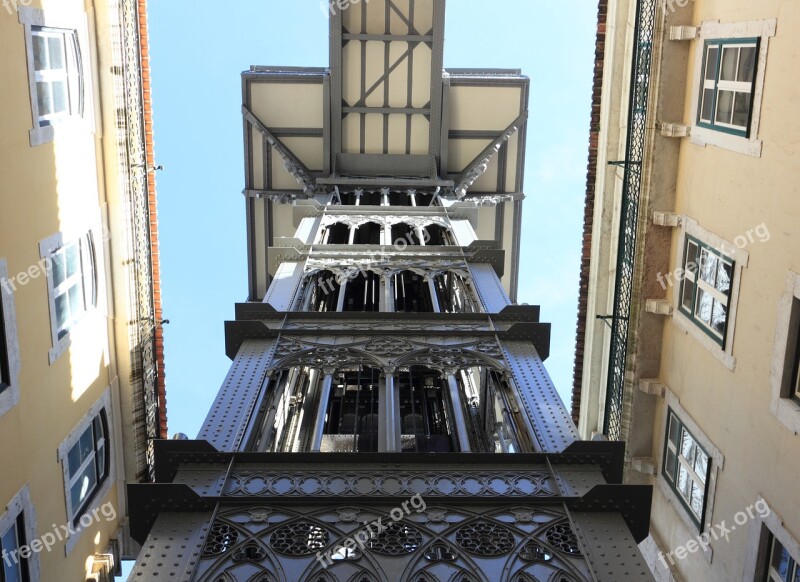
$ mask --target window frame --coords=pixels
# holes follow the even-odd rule
[[[770,531],[768,541],[764,575],[766,582],[794,582],[800,573],[800,561],[793,557],[789,549]],[[779,545],[781,549],[788,557],[789,578],[782,578],[779,572],[774,571],[773,564],[773,557],[775,554],[776,545]]]
[[[71,331],[79,325],[92,313],[100,307],[100,297],[99,286],[101,281],[98,270],[101,263],[93,230],[89,229],[82,235],[65,241],[62,234],[58,233],[40,242],[40,254],[43,261],[47,279],[51,332],[53,347],[48,354],[52,365],[70,345]],[[72,246],[77,246],[78,272],[65,276],[64,280],[56,284],[54,267],[58,261],[57,256],[67,253]],[[68,305],[69,291],[77,286],[79,287],[79,297],[82,307],[77,314],[72,316],[69,322],[61,324],[59,314],[59,299],[66,296]]]
[[[70,433],[58,447],[58,461],[62,466],[64,500],[65,504],[66,518],[69,523],[77,524],[82,516],[91,513],[101,505],[112,489],[115,479],[115,464],[116,460],[115,451],[114,421],[111,409],[110,388],[106,388],[100,397],[83,416]],[[71,494],[72,476],[69,469],[69,453],[78,442],[87,429],[91,427],[95,419],[102,414],[105,416],[105,462],[106,472],[104,478],[96,483],[94,490],[78,508],[73,507]],[[74,534],[69,534],[66,540],[66,551],[68,555],[81,536],[88,528],[76,528]]]
[[[789,271],[786,278],[785,290],[778,303],[770,377],[771,390],[770,411],[782,425],[793,433],[800,433],[800,371],[800,273]]]
[[[82,515],[86,513],[86,509],[91,505],[95,495],[101,488],[108,477],[109,467],[108,418],[103,408],[98,413],[79,435],[78,442],[72,444],[66,458],[69,481],[67,485],[71,501],[70,506],[73,513],[70,517],[73,525],[77,525]],[[89,467],[94,468],[94,484],[91,491],[76,509],[73,504],[72,493],[74,486],[79,485]],[[72,453],[77,447],[80,455],[80,449],[83,437],[91,431],[92,448],[85,458],[79,462],[78,466],[73,469],[70,459]],[[102,450],[102,461],[100,457],[100,450]]]
[[[7,335],[5,327],[5,323],[6,319],[5,314],[5,309],[3,305],[4,301],[0,298],[0,394],[11,388],[12,383],[11,376],[11,369],[9,360]]]
[[[16,287],[14,281],[9,278],[7,259],[0,257],[0,332],[3,342],[0,346],[1,355],[6,366],[7,376],[1,381],[5,384],[0,391],[0,418],[19,403],[20,392],[19,381],[20,363],[14,292]]]
[[[695,47],[694,68],[690,90],[691,107],[688,116],[691,122],[690,142],[701,147],[711,145],[737,153],[754,157],[761,157],[764,142],[758,139],[767,66],[769,39],[775,36],[777,28],[777,19],[744,21],[722,23],[718,21],[705,21],[700,24],[698,38],[694,41]],[[700,122],[702,102],[701,97],[705,82],[706,46],[707,41],[716,42],[727,41],[741,43],[753,39],[758,39],[757,58],[752,93],[748,130],[746,135],[735,131],[723,131],[722,127],[711,126]]]
[[[692,521],[702,532],[708,506],[708,498],[712,464],[713,460],[712,456],[700,442],[672,408],[668,407],[662,463],[662,475],[666,480],[668,485],[681,503]],[[706,456],[706,475],[702,477],[703,493],[701,514],[698,516],[691,507],[691,503],[683,495],[678,486],[678,479],[681,465],[685,467],[693,483],[700,480],[701,476],[697,473],[694,467],[694,460],[690,463],[685,458],[680,450],[685,434],[691,439],[695,447]],[[674,471],[668,473],[668,454],[672,449],[674,444],[675,466]],[[670,436],[673,419],[677,423],[678,431],[678,443],[673,443]]]
[[[733,348],[735,340],[737,313],[742,272],[749,262],[749,253],[745,247],[740,247],[701,227],[696,220],[686,215],[681,215],[681,228],[676,233],[672,243],[676,245],[673,257],[680,257],[672,263],[679,267],[675,272],[680,279],[686,253],[687,235],[720,252],[733,261],[733,276],[730,287],[730,299],[726,319],[725,341],[723,345],[710,335],[690,318],[681,307],[682,282],[672,287],[672,297],[673,313],[670,319],[678,328],[692,336],[730,371],[735,371],[736,359],[733,355]]]
[[[17,527],[17,541],[24,540],[18,548],[27,544],[30,548],[30,541],[35,540],[36,528],[36,516],[35,509],[32,503],[29,487],[27,483],[18,491],[7,505],[5,513],[0,516],[0,535],[5,534],[12,527]],[[39,552],[31,551],[27,558],[21,558],[20,562],[25,564],[27,577],[22,577],[25,582],[40,582],[40,567]],[[11,552],[6,555],[11,559]]]
[[[724,350],[728,333],[729,316],[731,309],[733,280],[736,272],[736,261],[710,245],[705,243],[698,238],[686,233],[681,258],[681,264],[684,275],[679,288],[678,309]],[[713,285],[702,279],[699,274],[700,260],[704,251],[708,254],[712,254],[730,266],[730,278],[727,297]],[[710,295],[716,301],[721,301],[720,296],[725,297],[725,320],[724,329],[719,334],[711,327],[711,323],[706,324],[702,319],[697,316],[697,302],[701,290]],[[690,311],[684,305],[684,298],[687,282],[691,283],[693,288]],[[696,245],[697,252],[694,263],[688,260],[689,245]],[[694,269],[687,268],[689,264],[694,264]],[[720,275],[718,269],[716,275]]]
[[[84,111],[84,89],[82,59],[77,30],[39,26],[31,26],[31,34],[32,48],[34,56],[34,64],[33,69],[36,92],[36,110],[34,114],[40,127],[52,124],[70,116],[83,117]],[[63,62],[61,68],[57,69],[52,68],[36,69],[36,38],[43,38],[48,40],[57,39],[60,43]],[[66,85],[66,93],[67,107],[63,110],[50,113],[43,113],[41,109],[40,96],[40,84],[51,84],[60,81]],[[50,57],[48,46],[47,60],[49,65]]]
[[[88,131],[94,131],[96,124],[88,105],[94,103],[94,95],[92,86],[88,19],[85,14],[78,16],[72,11],[56,8],[44,10],[28,6],[18,6],[19,22],[23,25],[27,62],[32,128],[29,132],[30,146],[35,147],[54,141],[57,129],[69,126],[83,127]],[[63,40],[66,74],[62,77],[68,81],[67,93],[70,104],[69,110],[57,115],[41,114],[39,106],[37,80],[42,81],[42,75],[37,72],[35,62],[35,36],[61,36]]]
[[[758,72],[761,39],[757,37],[750,38],[733,38],[705,39],[703,50],[703,61],[700,80],[696,124],[701,127],[746,138],[750,138],[754,106],[754,97]],[[725,48],[731,49],[731,45],[741,48],[751,48],[755,50],[756,60],[752,80],[748,82],[734,81],[724,81],[720,79]],[[744,93],[744,85],[750,85],[747,94],[751,96],[746,126],[743,130],[732,124],[722,124],[716,121],[718,110],[718,100],[720,91],[734,91],[738,93]],[[714,47],[718,47],[718,53],[714,78],[710,80],[707,77],[707,67],[709,50]],[[709,89],[713,90],[711,118],[708,122],[702,118],[703,108],[705,101],[705,91]],[[737,73],[739,69],[739,61],[737,61]]]

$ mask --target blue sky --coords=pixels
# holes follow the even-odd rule
[[[247,299],[245,222],[240,73],[251,65],[328,66],[328,22],[317,0],[233,0],[225,3],[202,0],[151,0],[149,12],[157,164],[166,166],[157,176],[158,186],[164,316],[172,322],[164,328],[169,431],[196,435],[230,364],[224,352],[223,322],[234,317],[234,304]],[[531,79],[519,302],[542,305],[542,319],[553,324],[551,356],[545,363],[564,401],[569,402],[571,390],[592,78],[597,6],[592,0],[448,0],[445,67],[518,67]]]

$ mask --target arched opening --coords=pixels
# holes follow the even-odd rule
[[[322,240],[322,244],[339,245],[345,245],[349,243],[350,230],[350,226],[343,223],[337,222],[326,227]]]
[[[304,288],[303,295],[302,311],[319,312],[331,312],[337,310],[338,299],[340,291],[340,286],[334,273],[328,270],[324,270],[312,275],[307,278],[307,282]]]
[[[339,195],[342,205],[352,206],[356,205],[357,198],[357,194],[354,192],[340,192]]]
[[[324,422],[321,448],[321,452],[377,452],[378,448],[379,383],[381,372],[377,368],[365,366],[357,366],[351,369],[341,370],[334,375]]]
[[[395,311],[400,312],[429,313],[434,311],[429,284],[425,281],[423,276],[410,271],[403,271],[393,276],[394,297]]]
[[[415,196],[416,206],[431,206],[435,195],[429,193],[415,192]]]
[[[410,195],[405,191],[390,191],[388,195],[389,203],[390,206],[412,206],[412,200]]]
[[[403,452],[450,452],[459,450],[454,423],[453,412],[447,382],[438,371],[423,366],[410,366],[407,370],[398,372],[397,380],[400,406],[401,447]]]
[[[420,245],[420,238],[416,228],[405,223],[399,223],[392,225],[391,230],[392,242],[394,246],[401,249],[408,245],[415,246]]]
[[[365,245],[381,245],[381,225],[374,222],[368,222],[362,224],[356,228],[354,239],[354,244]]]
[[[380,276],[372,272],[362,272],[346,282],[345,295],[343,309],[345,311],[350,311],[375,312],[380,311]]]
[[[460,275],[451,272],[447,272],[435,276],[433,279],[435,292],[440,312],[445,313],[477,313],[481,312],[478,304],[472,292],[470,284]]]
[[[361,194],[359,205],[364,206],[381,206],[383,197],[381,191],[371,192],[366,192],[366,191]]]
[[[449,246],[453,244],[452,240],[453,240],[448,229],[442,226],[436,224],[432,224],[425,227],[424,229],[425,244],[428,246]]]

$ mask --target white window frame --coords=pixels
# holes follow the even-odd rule
[[[98,239],[91,228],[84,234],[66,241],[62,233],[58,233],[40,242],[40,256],[46,271],[48,290],[52,342],[53,347],[48,354],[51,365],[67,350],[71,342],[71,331],[101,305],[101,280],[100,273],[101,257]],[[57,286],[55,285],[53,269],[56,257],[72,245],[77,245],[80,265],[80,272],[68,278]],[[74,317],[66,328],[59,325],[56,300],[77,285],[80,285],[80,294],[84,309]]]
[[[51,68],[49,45],[43,56],[49,65],[46,69],[36,70],[34,61],[34,78],[37,96],[37,108],[36,115],[40,126],[48,125],[66,117],[83,115],[83,74],[81,68],[81,55],[77,32],[73,30],[42,27],[32,27],[31,34],[35,54],[36,38],[42,38],[48,46],[52,40],[60,43],[61,63],[61,68]],[[66,88],[65,94],[66,106],[63,110],[46,113],[41,110],[39,100],[41,89],[40,85],[44,85],[53,97],[53,85],[59,82],[63,83]]]
[[[112,488],[116,479],[115,475],[114,420],[111,403],[110,388],[106,388],[101,396],[84,415],[72,431],[59,446],[57,455],[58,461],[62,466],[64,494],[67,523],[72,523],[75,518],[91,513],[102,505]],[[71,482],[69,471],[68,455],[70,451],[101,411],[105,413],[107,430],[105,442],[108,471],[102,484],[98,487],[84,511],[75,516],[76,509],[72,507],[70,486]],[[66,553],[69,554],[84,531],[84,527],[75,527],[76,533],[67,537],[66,544]]]
[[[724,23],[717,21],[706,21],[701,24],[699,36],[695,43],[694,69],[691,86],[691,143],[700,146],[712,145],[742,154],[757,157],[761,156],[763,144],[758,138],[767,64],[767,57],[770,38],[776,35],[777,19],[765,20]],[[754,39],[759,38],[759,48],[754,83],[752,88],[751,115],[748,137],[698,125],[701,88],[705,83],[704,69],[706,42],[718,40]]]
[[[735,371],[736,361],[733,355],[733,351],[738,303],[742,271],[749,264],[749,252],[701,227],[696,220],[684,215],[681,219],[681,229],[679,235],[676,266],[682,269],[686,250],[687,235],[718,251],[733,261],[734,269],[729,291],[730,297],[726,321],[726,329],[723,348],[717,339],[713,338],[691,318],[684,313],[681,307],[681,296],[682,284],[674,285],[673,290],[673,314],[671,319],[675,325],[693,337],[721,362],[730,371]]]
[[[779,302],[770,376],[771,390],[770,410],[780,423],[795,434],[800,434],[800,402],[792,397],[800,387],[800,370],[794,379],[796,359],[800,350],[800,340],[797,335],[800,322],[800,274],[790,271],[787,276],[785,290]],[[793,378],[799,385],[791,386]]]
[[[8,362],[9,384],[0,394],[0,418],[4,415],[19,402],[20,392],[19,380],[20,366],[20,355],[14,295],[15,286],[14,281],[9,278],[7,259],[2,258],[0,262],[0,302],[2,302],[2,320],[0,324],[4,326],[6,358]]]
[[[19,515],[23,513],[23,520],[25,528],[25,536],[26,545],[30,546],[31,541],[35,539],[36,533],[36,516],[30,493],[29,487],[26,483],[15,495],[12,499],[5,507],[5,511],[0,518],[0,533],[4,533],[17,522]],[[31,552],[27,558],[30,582],[40,582],[40,569],[39,552]]]
[[[700,445],[708,455],[709,461],[708,481],[706,486],[705,505],[705,520],[698,531],[706,531],[706,524],[713,523],[713,514],[718,473],[724,468],[724,456],[681,404],[679,398],[667,387],[665,394],[665,404],[661,420],[660,440],[656,443],[659,451],[664,452],[666,443],[669,417],[668,413],[670,409],[690,433],[695,441]],[[693,537],[698,530],[698,526],[685,507],[685,502],[680,499],[671,485],[664,476],[663,467],[658,472],[656,479],[656,486],[687,527],[686,539]],[[713,552],[711,546],[704,546],[701,551],[709,564],[712,560]]]
[[[59,8],[50,9],[46,11],[28,6],[18,6],[19,22],[23,25],[27,59],[32,119],[32,128],[29,133],[30,145],[35,147],[53,141],[58,128],[77,125],[88,131],[94,131],[95,127],[93,116],[87,112],[86,104],[93,103],[93,96],[89,48],[88,21],[85,15],[81,17],[76,16],[75,11]],[[37,34],[52,37],[60,36],[64,39],[65,55],[65,67],[60,75],[37,72],[35,68],[34,49],[34,38]],[[56,76],[68,81],[69,111],[54,115],[42,115],[39,110],[37,81],[53,80]]]
[[[722,69],[726,51],[735,50],[740,51],[734,68],[738,76],[742,49],[754,49],[757,58],[760,45],[760,38],[750,39],[709,39],[705,41],[703,55],[704,61],[702,75],[702,85],[700,89],[698,113],[698,124],[702,127],[719,131],[725,131],[741,137],[749,137],[751,117],[753,109],[753,91],[758,70],[754,68],[753,77],[750,81],[730,80],[721,79]],[[735,97],[741,94],[746,94],[750,96],[750,104],[746,125],[737,125],[717,120],[719,109],[719,93],[724,91],[734,93],[734,101],[731,106],[735,106]],[[703,119],[702,114],[705,103],[705,91],[712,91],[713,104],[710,119]],[[713,78],[708,80],[709,52],[713,49],[717,49],[717,57]],[[759,64],[756,57],[755,68]]]

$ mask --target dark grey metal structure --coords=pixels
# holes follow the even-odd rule
[[[336,11],[331,20],[330,69],[254,67],[242,75],[251,297],[226,324],[226,351],[234,363],[196,440],[156,442],[156,483],[129,486],[133,535],[144,547],[132,579],[265,582],[312,581],[524,581],[553,582],[651,580],[636,543],[647,536],[651,488],[621,485],[624,443],[581,441],[542,363],[549,353],[550,325],[539,321],[539,307],[515,305],[529,79],[512,70],[442,70],[445,2],[438,0],[373,0]]]

